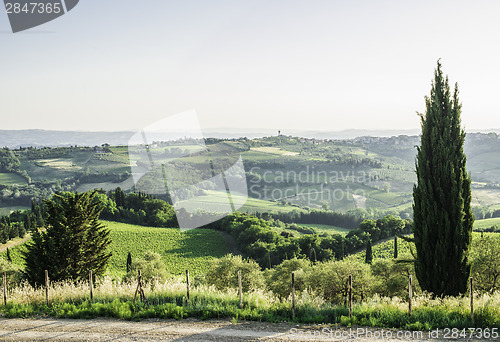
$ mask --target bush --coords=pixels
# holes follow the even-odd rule
[[[372,275],[374,276],[374,281],[372,289],[373,291],[381,296],[394,297],[394,296],[401,297],[407,297],[409,276],[411,273],[413,281],[413,289],[418,291],[418,285],[417,280],[414,274],[414,267],[412,263],[398,263],[390,259],[383,259],[377,258],[371,266]]]
[[[475,288],[479,290],[492,293],[496,290],[500,289],[500,240],[497,236],[491,235],[484,235],[486,236],[474,240],[472,244],[471,255],[471,273],[474,278]]]
[[[359,301],[369,297],[372,291],[373,278],[371,274],[369,265],[352,258],[347,258],[341,261],[331,261],[315,265],[308,277],[308,283],[313,292],[327,300],[340,304],[344,303],[348,294],[348,277],[352,274],[353,280],[353,299]]]
[[[146,251],[143,258],[137,258],[133,261],[129,271],[126,276],[126,279],[129,280],[137,277],[138,270],[141,270],[142,279],[145,281],[150,281],[155,279],[162,280],[168,279],[169,275],[166,269],[165,265],[161,259],[161,255],[155,252],[150,251]]]
[[[13,264],[13,263],[6,260],[2,258],[0,258],[0,280],[1,278],[1,274],[3,274],[3,272],[6,272],[7,283],[8,287],[15,286],[13,285],[18,285],[21,281],[21,275],[22,275],[21,271],[21,267]]]
[[[206,284],[215,286],[218,290],[222,290],[230,288],[234,289],[238,287],[238,279],[237,274],[238,270],[241,270],[242,276],[242,289],[247,292],[253,290],[263,289],[264,285],[264,276],[258,264],[254,261],[250,259],[243,260],[241,256],[236,256],[229,254],[222,258],[213,260],[205,277]]]
[[[307,282],[307,278],[306,274],[312,269],[309,260],[293,258],[295,259],[286,260],[276,267],[268,274],[267,283],[269,289],[281,298],[287,298],[291,293],[291,273],[295,272],[295,291],[302,291],[306,289]]]

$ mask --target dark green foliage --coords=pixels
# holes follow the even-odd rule
[[[172,205],[163,200],[155,198],[151,195],[140,193],[133,193],[125,194],[119,187],[114,191],[110,192],[108,195],[102,194],[99,197],[99,201],[103,202],[103,209],[100,217],[105,220],[109,220],[126,223],[159,227],[178,227],[176,216]]]
[[[365,263],[370,264],[372,263],[373,259],[372,249],[372,245],[371,240],[369,240],[366,247],[365,262]]]
[[[129,273],[132,265],[132,257],[130,252],[128,252],[127,259],[126,267],[127,273]]]
[[[394,259],[397,259],[398,257],[398,240],[396,235],[394,238]]]
[[[97,191],[80,194],[76,193],[66,193],[54,195],[50,200],[45,201],[47,209],[47,230],[43,232],[36,231],[33,236],[33,241],[27,245],[27,250],[24,256],[26,264],[25,274],[30,284],[42,284],[44,280],[44,270],[48,270],[51,280],[56,281],[69,279],[74,280],[87,279],[90,269],[95,276],[103,275],[106,265],[111,255],[106,250],[111,241],[109,237],[109,230],[102,225],[98,218],[101,210],[100,205],[94,201]]]
[[[416,274],[422,288],[438,296],[445,295],[457,295],[466,291],[470,268],[468,257],[474,219],[471,208],[471,178],[466,172],[466,157],[463,150],[465,133],[460,124],[461,105],[458,98],[458,90],[456,84],[453,95],[450,94],[448,79],[443,76],[441,65],[438,61],[430,96],[425,98],[426,106],[426,114],[421,116],[422,124],[421,145],[417,150],[416,170],[417,180],[413,193],[414,203],[414,233],[417,256],[416,261]]]
[[[267,221],[251,215],[236,212],[203,227],[225,231],[232,235],[237,242],[239,250],[249,257],[257,261],[262,268],[268,268],[279,264],[283,261],[295,257],[306,258],[313,262],[322,262],[334,259],[340,260],[345,256],[365,248],[368,240],[375,241],[374,236],[378,240],[382,237],[387,237],[398,233],[407,232],[407,220],[403,220],[390,215],[378,220],[366,220],[361,223],[360,228],[351,230],[345,237],[338,234],[327,234],[323,235],[313,234],[307,234],[295,237],[288,234],[281,234],[271,225],[277,221]]]
[[[10,254],[10,250],[11,249],[7,248],[6,256],[8,261],[12,263],[12,259]]]
[[[265,219],[272,218],[287,223],[304,223],[323,224],[337,226],[347,228],[357,228],[362,220],[358,216],[326,210],[320,210],[314,209],[307,211],[302,211],[294,210],[289,212],[271,213],[256,213],[257,216]]]
[[[1,148],[0,151],[0,172],[8,172],[17,171],[20,165],[20,161],[19,160],[13,152],[7,148]]]

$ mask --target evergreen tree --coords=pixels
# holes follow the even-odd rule
[[[128,252],[127,261],[126,265],[127,273],[129,273],[131,269],[132,263],[132,257],[130,252]]]
[[[24,238],[25,234],[26,234],[26,230],[24,224],[24,222],[20,222],[19,225],[19,231],[18,235],[20,238]]]
[[[397,259],[398,257],[398,240],[396,235],[394,238],[394,259]]]
[[[5,224],[0,223],[0,243],[3,244],[7,243],[8,239],[8,230],[7,232],[8,226],[4,225]]]
[[[7,248],[6,255],[8,261],[12,263],[12,259],[11,257],[10,250],[11,249]]]
[[[366,248],[366,252],[365,261],[367,264],[371,264],[373,260],[372,247],[371,239],[370,241],[369,239]]]
[[[115,200],[117,207],[124,207],[125,209],[125,198],[126,198],[125,194],[121,188],[119,187],[117,187],[115,191]]]
[[[98,220],[101,209],[99,202],[94,201],[97,191],[80,194],[76,193],[55,194],[50,200],[45,201],[47,209],[47,228],[45,232],[35,231],[32,242],[28,245],[24,257],[26,265],[25,272],[26,277],[31,284],[42,284],[44,280],[44,270],[48,270],[50,278],[54,281],[69,279],[74,280],[88,279],[88,273],[91,269],[95,277],[103,274],[111,253],[107,252],[107,248],[111,241],[109,237],[109,230]]]
[[[440,61],[438,61],[430,96],[425,98],[426,112],[421,118],[422,127],[421,144],[417,149],[416,169],[417,183],[414,187],[413,196],[414,223],[413,228],[416,251],[415,270],[421,289],[432,292],[435,296],[450,295],[457,295],[466,291],[470,268],[468,257],[474,218],[471,209],[471,178],[466,172],[466,157],[463,150],[465,133],[461,126],[461,105],[459,101],[457,84],[451,96],[447,77],[443,77]]]

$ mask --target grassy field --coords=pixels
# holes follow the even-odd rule
[[[132,177],[131,177],[126,180],[122,182],[118,183],[111,182],[93,183],[82,184],[75,190],[78,192],[83,192],[90,191],[96,189],[102,189],[106,191],[114,190],[118,187],[119,187],[123,190],[127,190],[131,189],[134,185],[134,181]]]
[[[18,206],[14,206],[12,207],[0,207],[0,216],[4,216],[8,215],[14,211],[19,210],[25,210],[30,209],[30,207]]]
[[[142,257],[146,251],[150,250],[160,254],[166,266],[168,272],[175,275],[181,274],[188,268],[193,275],[198,274],[205,270],[212,259],[224,256],[226,252],[226,244],[220,232],[206,229],[195,229],[185,232],[172,228],[164,228],[146,227],[107,221],[102,221],[111,231],[110,237],[112,241],[110,249],[113,253],[108,267],[109,275],[121,277],[126,274],[126,261],[129,251],[133,258]],[[11,249],[11,254],[14,264],[24,266],[22,252],[26,248],[24,243]],[[0,253],[0,257],[5,257],[6,251]]]
[[[28,184],[27,180],[19,175],[14,173],[0,173],[0,185],[24,185]]]
[[[299,154],[300,153],[287,151],[277,147],[258,147],[254,148],[251,148],[251,150],[260,152],[272,154],[277,155],[290,156],[294,156]]]
[[[282,205],[276,202],[252,198],[246,198],[243,196],[232,196],[233,203],[238,204],[245,203],[238,211],[247,213],[264,212],[287,212],[293,210],[301,210],[297,207],[288,205]],[[178,203],[187,209],[185,210],[193,210],[205,208],[215,211],[222,208],[227,210],[228,197],[227,193],[216,191],[206,191],[207,196],[203,196],[187,201],[181,201]]]
[[[320,224],[305,224],[301,223],[300,226],[304,226],[314,228],[320,233],[324,233],[337,234],[345,235],[351,231],[351,229],[333,226]]]
[[[192,274],[196,274],[206,269],[209,262],[216,257],[223,257],[226,253],[226,245],[220,232],[204,229],[194,229],[183,233],[179,229],[146,227],[114,222],[104,221],[111,231],[111,249],[113,255],[110,261],[109,270],[112,275],[123,276],[126,272],[126,259],[129,251],[133,257],[142,257],[147,250],[151,250],[160,254],[167,267],[168,272],[174,274],[181,274],[188,268]]]
[[[394,239],[392,238],[388,240],[377,244],[372,247],[372,253],[374,258],[393,258],[394,252]],[[407,242],[400,238],[398,240],[398,256],[403,259],[407,258],[411,259],[412,257],[410,249],[410,243]],[[360,260],[365,260],[365,251],[362,251],[355,254],[356,258]],[[481,234],[473,231],[472,240],[480,238]],[[500,239],[500,234],[496,233],[483,233],[486,235],[491,235],[499,239]],[[414,246],[413,249],[415,251]]]
[[[500,218],[492,218],[488,219],[476,220],[473,227],[474,229],[485,228],[489,228],[495,225],[496,225],[500,226]]]

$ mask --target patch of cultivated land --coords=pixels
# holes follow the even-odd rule
[[[206,269],[212,259],[224,256],[227,250],[226,244],[221,233],[217,231],[208,229],[194,229],[186,231],[181,231],[177,228],[166,228],[146,227],[116,222],[104,221],[111,231],[110,237],[112,241],[110,249],[114,255],[110,258],[109,270],[113,275],[124,276],[126,272],[126,261],[129,251],[133,258],[142,257],[146,251],[150,250],[160,254],[168,272],[175,275],[183,273],[188,268],[192,274],[196,274]]]
[[[300,223],[299,226],[304,226],[313,228],[317,229],[320,232],[325,232],[333,234],[338,234],[345,235],[351,231],[352,229],[334,226],[321,224],[306,224]]]
[[[14,173],[0,173],[0,185],[23,185],[28,184],[27,180],[19,175]]]
[[[227,252],[226,242],[221,232],[208,229],[195,229],[183,232],[176,228],[164,228],[148,227],[108,221],[103,221],[105,225],[109,227],[112,242],[109,249],[112,253],[108,267],[109,273],[113,276],[123,277],[126,273],[126,262],[129,251],[133,258],[143,257],[145,252],[150,250],[161,255],[168,272],[175,275],[182,274],[187,269],[194,275],[198,274],[205,270],[212,259],[224,256]],[[2,247],[11,247],[11,256],[15,265],[24,266],[24,261],[21,254],[26,248],[24,241],[18,239]],[[6,250],[0,247],[0,257],[5,257]]]
[[[295,156],[299,154],[300,153],[283,150],[281,148],[277,147],[256,147],[250,149],[252,150],[265,153],[280,155],[287,156]]]
[[[73,320],[67,319],[0,319],[0,340],[5,341],[151,341],[326,341],[357,341],[366,342],[376,340],[391,342],[404,340],[411,341],[449,341],[443,338],[442,329],[439,338],[430,339],[428,331],[404,331],[392,329],[377,329],[354,326],[350,328],[326,325],[299,325],[286,323],[240,322],[236,323],[226,320],[219,320],[201,321],[192,319],[178,320],[168,320],[150,319],[139,322],[131,322],[112,319]],[[465,338],[460,341],[471,341]],[[384,336],[378,338],[373,336]]]
[[[485,228],[489,228],[496,225],[500,226],[500,218],[490,218],[488,219],[476,220],[473,227],[474,229]]]
[[[226,212],[231,210],[228,200],[228,194],[224,192],[210,190],[206,192],[207,196],[200,196],[196,198],[192,198],[187,201],[180,201],[178,205],[181,205],[191,212],[202,208],[208,211],[219,212]],[[293,210],[300,210],[297,206],[283,205],[276,202],[260,199],[248,197],[248,198],[241,195],[235,195],[234,192],[231,196],[232,200],[236,207],[242,206],[237,211],[253,213],[258,212],[280,212],[284,211],[287,212]]]

